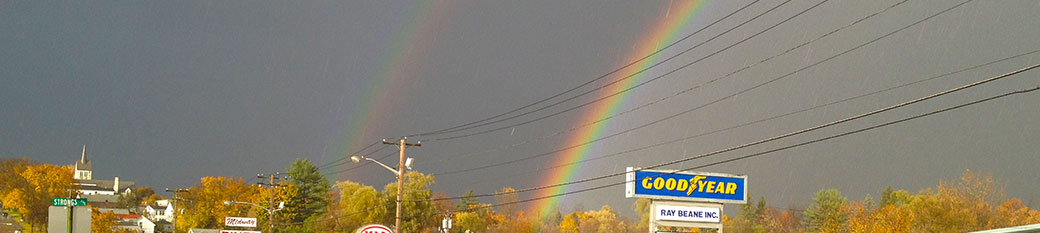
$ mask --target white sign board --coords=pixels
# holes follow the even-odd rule
[[[689,222],[706,222],[717,223],[721,222],[721,212],[719,208],[698,207],[690,206],[658,205],[656,205],[653,211],[657,220]]]
[[[259,231],[249,231],[231,230],[222,230],[219,232],[224,233],[262,233]]]
[[[48,233],[68,233],[69,220],[68,215],[70,206],[50,206],[48,209]],[[91,231],[92,209],[87,207],[74,207],[73,212],[72,233],[90,233]]]
[[[650,214],[649,222],[650,232],[658,232],[658,226],[680,227],[693,228],[709,228],[722,229],[722,223],[721,219],[723,211],[723,203],[705,203],[678,201],[652,200],[650,211],[655,212]]]
[[[225,220],[225,226],[234,227],[256,227],[257,223],[257,219],[255,218],[232,217],[226,217]]]

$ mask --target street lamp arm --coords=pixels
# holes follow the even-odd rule
[[[399,176],[401,173],[400,171],[389,166],[377,160],[370,158],[364,157],[363,159],[371,161],[385,168],[395,174]]]

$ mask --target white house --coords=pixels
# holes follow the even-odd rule
[[[169,222],[173,222],[174,207],[167,202],[166,201],[167,205],[164,206],[160,205],[147,205],[145,208],[145,214],[149,216],[153,220],[157,221],[162,220]]]
[[[120,224],[116,228],[127,229],[135,232],[146,233],[155,233],[156,224],[150,220],[141,215],[117,215],[117,220]]]

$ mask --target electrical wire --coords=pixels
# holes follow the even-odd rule
[[[774,55],[754,63],[748,65],[720,77],[710,80],[704,84],[692,87],[654,101],[649,102],[631,109],[604,117],[596,120],[537,138],[507,145],[502,148],[495,148],[487,150],[455,156],[447,159],[434,161],[434,163],[444,163],[460,157],[467,157],[479,154],[489,153],[503,150],[534,142],[543,140],[574,131],[583,128],[603,123],[610,119],[633,112],[681,95],[688,93],[705,85],[711,83],[727,78],[735,74],[753,67],[764,63],[777,57],[782,56],[807,45],[834,34],[887,11],[900,5],[909,0],[903,0],[881,10],[868,15],[855,21],[812,39]],[[555,153],[560,151],[549,152]]]
[[[693,65],[729,49],[758,36],[815,8],[830,0],[824,0],[784,20],[724,48],[680,67],[664,74],[614,93],[558,112],[526,121],[505,126],[461,135],[442,137],[432,139],[426,141],[436,141],[457,139],[489,133],[496,131],[524,125],[566,113],[616,96],[660,79],[668,75]],[[585,92],[580,95],[567,99],[568,100],[574,99],[606,87],[634,77],[645,72],[651,68],[675,58],[703,44],[712,41],[708,40],[698,45],[680,53],[663,60],[655,65],[641,70],[611,82],[604,86]],[[782,6],[791,1],[786,1],[741,24],[726,31],[726,33],[741,26]],[[563,101],[555,104],[540,108],[534,111],[541,110],[563,103]],[[499,120],[491,123],[501,122],[501,121],[515,118],[515,117]],[[724,34],[720,34],[710,39],[717,38]]]
[[[785,138],[814,131],[869,116],[878,114],[910,105],[973,87],[1004,78],[1037,68],[1040,64],[1037,64],[1027,67],[955,88],[887,107],[853,116],[808,128],[740,145],[695,156],[650,166],[641,169],[652,169],[684,162],[692,160],[716,155]],[[521,189],[516,189],[516,193],[526,192],[593,181],[626,174],[628,172],[619,172],[555,184],[541,186]],[[460,199],[463,197],[452,197],[449,198],[422,200],[417,201],[432,201],[443,200]],[[496,196],[498,194],[483,194],[470,196],[473,197]]]
[[[540,167],[532,171],[526,171],[521,174],[514,175],[522,175],[536,173],[543,173],[547,171],[593,161],[609,158],[616,156],[635,152],[693,139],[739,128],[792,115],[801,113],[869,96],[916,84],[940,78],[983,67],[989,65],[1040,52],[1039,50],[1032,51],[1000,59],[950,72],[927,78],[891,87],[866,93],[851,97],[790,112],[740,124],[729,127],[676,139],[652,144],[632,149],[608,154],[602,156],[545,167]]]
[[[968,3],[973,0],[967,0],[937,13],[896,30],[854,47],[786,74],[726,96],[684,111],[622,131],[592,140],[569,146],[546,153],[536,155],[478,167],[441,173],[436,173],[433,175],[447,175],[468,172],[506,165],[546,156],[598,142],[659,123],[697,110],[731,98],[744,93],[751,91],[795,74],[859,49],[916,25]]]
[[[756,0],[730,13],[725,16],[714,21],[706,26],[699,29],[640,58],[624,65],[609,72],[565,91],[521,107],[488,118],[447,128],[443,129],[420,133],[412,134],[404,137],[414,137],[431,135],[445,133],[448,131],[470,126],[498,118],[545,102],[571,92],[617,73],[654,56],[688,39],[706,29],[738,13],[760,1]],[[662,62],[660,62],[651,66],[656,66]],[[563,101],[567,101],[574,98],[571,98]],[[520,114],[525,115],[531,112]],[[597,88],[598,89],[605,87],[605,86]],[[782,5],[788,2],[784,2]]]
[[[373,143],[366,146],[359,150],[349,154],[348,155],[330,162],[323,164],[318,166],[319,170],[330,165],[331,164],[342,161],[350,157],[351,156],[359,154],[365,150],[369,148],[378,144],[380,143],[378,141]]]
[[[888,126],[941,113],[973,105],[998,99],[1017,94],[1021,94],[1040,90],[1040,86],[1031,88],[1009,92],[994,96],[930,112],[896,120],[855,130],[833,135],[775,149],[765,151],[725,160],[699,166],[678,170],[673,172],[679,172],[708,167],[736,161],[755,157],[775,152],[794,148],[850,135]],[[594,187],[539,197],[511,202],[477,207],[478,208],[469,208],[462,211],[470,211],[478,209],[517,204],[579,193],[586,192],[629,183],[630,181],[614,183]],[[406,216],[410,218],[432,216],[428,214]]]

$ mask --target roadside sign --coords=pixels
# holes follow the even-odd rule
[[[372,225],[367,225],[360,228],[355,232],[358,233],[392,233],[394,232],[387,227],[382,225],[376,224],[370,224]]]
[[[257,220],[256,218],[234,217],[226,217],[225,220],[225,226],[242,227],[256,227],[257,225]]]
[[[650,227],[651,231],[656,232],[658,226],[682,227],[693,228],[709,228],[722,229],[722,222],[723,204],[719,203],[704,203],[681,201],[652,200],[649,218]]]
[[[53,198],[52,201],[52,206],[86,206],[87,204],[87,199],[85,198],[72,199],[68,198]]]
[[[719,208],[694,206],[672,205],[660,204],[662,205],[655,205],[655,208],[652,210],[658,220],[678,221],[687,222],[710,222],[717,223],[721,222],[721,209]]]
[[[633,198],[646,198],[660,200],[673,200],[718,203],[726,203],[743,204],[747,202],[746,197],[747,176],[704,172],[687,172],[655,170],[639,170],[629,167],[626,176],[626,197]]]

